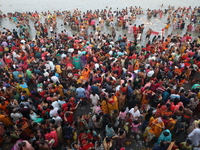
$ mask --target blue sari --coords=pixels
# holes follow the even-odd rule
[[[166,141],[167,143],[167,141],[171,142],[172,140],[172,136],[170,130],[167,129],[163,131],[162,132],[159,137],[157,142],[156,145],[159,145],[161,141]],[[170,134],[168,136],[164,136],[164,132],[168,132]]]

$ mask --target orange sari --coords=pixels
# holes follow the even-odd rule
[[[82,83],[83,81],[88,81],[90,75],[90,70],[89,67],[85,67],[86,69],[85,69],[81,72],[81,75],[78,81],[77,81],[78,83]],[[87,70],[86,70],[87,69]]]
[[[153,121],[152,120],[151,129],[150,128],[149,132],[152,133],[157,137],[159,137],[162,131],[163,131],[164,124],[163,120],[161,123],[158,123],[158,118],[156,119]]]
[[[108,104],[108,109],[109,115],[113,110],[117,109],[115,110],[119,110],[118,107],[118,101],[116,96],[115,95],[108,101],[107,106]]]
[[[14,124],[11,120],[10,118],[5,115],[0,114],[0,122],[4,122],[3,123],[6,127],[10,125],[14,125]]]

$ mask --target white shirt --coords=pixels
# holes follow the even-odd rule
[[[51,25],[49,30],[50,30],[51,33],[53,31],[53,27]]]
[[[98,95],[96,93],[95,95],[91,94],[90,95],[90,99],[92,100],[92,104],[95,106],[97,106],[99,99],[100,99]]]
[[[56,117],[51,118],[55,120],[55,123],[62,122],[63,120],[60,116],[56,116]]]
[[[54,101],[54,103],[53,101],[51,105],[55,108],[61,109],[60,108],[60,103],[59,105],[58,101]]]
[[[131,113],[133,117],[136,121],[139,116],[140,118],[140,111],[138,109],[135,113],[134,110],[136,108],[133,108],[129,111],[130,115]]]
[[[49,115],[50,113],[50,117],[54,117],[52,116],[57,115],[57,111],[60,109],[56,108],[52,109],[54,110],[50,110]]]
[[[47,76],[48,78],[49,74],[48,72],[44,72],[43,74],[46,78]]]
[[[67,55],[63,53],[62,55],[61,53],[61,58],[65,58]]]
[[[99,64],[97,63],[95,63],[95,69],[98,69],[99,68]]]
[[[110,56],[114,55],[113,54],[113,51],[111,51],[113,50],[109,51]]]
[[[24,116],[20,113],[18,112],[16,113],[11,113],[10,116],[14,121],[15,122]]]
[[[67,102],[59,100],[58,101],[58,102],[60,105],[61,106]]]
[[[46,69],[49,70],[50,70],[50,65],[49,64],[45,64]]]
[[[154,73],[154,71],[152,70],[148,72],[147,75],[148,77],[152,77]]]
[[[51,79],[55,84],[56,82],[60,83],[59,78],[54,75],[54,76],[51,77]]]
[[[55,66],[52,61],[49,61],[49,63],[51,70],[55,70]]]

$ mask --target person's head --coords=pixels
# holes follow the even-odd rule
[[[116,109],[113,111],[116,115],[118,112],[118,110]]]
[[[73,148],[78,149],[79,148],[78,143],[73,143],[72,146]]]
[[[192,143],[191,139],[187,139],[186,142],[187,147],[188,146],[192,144]]]
[[[172,115],[171,118],[175,120],[177,119],[176,115]]]
[[[49,107],[50,110],[53,110],[54,108],[51,104]]]
[[[51,130],[48,126],[46,129],[47,134],[48,132],[49,134]]]
[[[124,130],[122,128],[121,130],[120,128],[119,133],[120,136],[124,134]]]
[[[176,140],[175,143],[175,145],[179,147],[181,142],[178,140]]]
[[[17,145],[21,146],[19,147],[24,147],[26,144],[27,143],[23,141]]]
[[[111,142],[111,138],[107,137],[106,136],[106,141],[107,143]]]
[[[1,101],[1,105],[5,105],[5,102],[3,101]]]
[[[40,142],[41,145],[44,145],[45,144],[45,140],[43,139],[41,139]]]
[[[134,120],[133,122],[136,126],[137,124],[138,126],[139,122],[138,120]]]
[[[165,131],[164,130],[163,134],[165,137],[169,136],[169,132]]]
[[[102,143],[101,141],[97,141],[96,145],[97,143],[97,147],[100,147]]]
[[[135,111],[138,110],[138,106],[135,106],[134,109]]]
[[[179,111],[183,111],[183,106],[180,106],[179,109]]]
[[[112,127],[112,123],[108,123],[108,128],[111,128]]]

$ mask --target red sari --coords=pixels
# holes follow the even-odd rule
[[[56,131],[52,131],[49,133],[45,134],[45,139],[49,141],[52,139],[56,140],[54,141],[56,142],[54,142],[52,147],[57,147],[58,145],[58,137]]]

